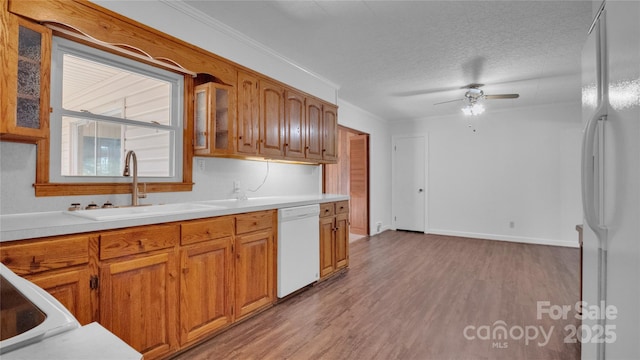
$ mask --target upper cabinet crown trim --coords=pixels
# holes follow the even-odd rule
[[[169,59],[192,72],[214,74],[224,82],[228,84],[235,84],[236,78],[236,69],[235,65],[226,60],[196,46],[138,22],[132,21],[117,13],[113,12],[91,2],[83,0],[43,0],[19,1],[11,0],[9,4],[9,12],[41,22],[50,22],[66,25],[92,38],[112,44],[126,44],[143,52],[155,59]],[[195,51],[202,56],[192,56]]]

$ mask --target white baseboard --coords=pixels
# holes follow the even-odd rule
[[[383,225],[378,233],[377,231],[376,233],[376,229],[372,228],[371,231],[371,235],[375,235],[380,234],[386,231],[390,230],[390,226],[388,225]]]
[[[468,232],[434,229],[429,229],[424,233],[431,234],[453,236],[501,241],[505,241],[541,245],[546,245],[566,247],[579,248],[579,243],[577,238],[576,241],[571,241],[548,239],[527,237],[490,234]]]

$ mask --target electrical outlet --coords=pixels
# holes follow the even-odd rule
[[[514,221],[510,221],[509,223],[509,227],[513,229],[515,227],[515,223]]]
[[[240,190],[240,181],[238,180],[234,180],[233,185],[233,191],[234,193],[238,193]]]

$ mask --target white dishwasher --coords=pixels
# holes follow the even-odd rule
[[[318,280],[319,276],[319,204],[278,209],[278,245],[277,268],[277,298],[282,298]]]

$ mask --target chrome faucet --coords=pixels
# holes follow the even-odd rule
[[[146,193],[142,192],[143,193],[139,192],[138,187],[138,167],[136,153],[132,150],[127,152],[125,159],[125,164],[123,174],[123,176],[130,176],[130,166],[131,158],[133,158],[133,171],[132,194],[132,201],[131,205],[135,206],[139,205],[137,200],[140,198],[146,198]]]

